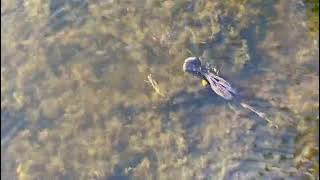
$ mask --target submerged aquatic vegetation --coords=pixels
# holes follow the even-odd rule
[[[306,0],[306,2],[305,2],[307,7],[308,25],[310,29],[310,35],[316,38],[319,33],[319,1],[315,0]]]
[[[2,177],[14,177],[30,179],[56,178],[61,179],[103,179],[115,177],[162,179],[188,179],[245,176],[243,165],[257,178],[270,178],[274,174],[284,178],[297,175],[284,170],[297,169],[291,157],[294,150],[295,128],[284,118],[282,127],[292,127],[293,134],[286,129],[266,129],[263,123],[253,120],[248,114],[227,108],[220,101],[200,90],[195,81],[185,77],[181,69],[182,59],[187,56],[203,55],[205,60],[218,66],[225,75],[235,77],[235,84],[244,86],[259,98],[269,100],[271,107],[284,107],[297,114],[311,115],[316,112],[318,94],[306,86],[310,81],[314,90],[317,75],[314,69],[308,67],[315,55],[303,50],[307,47],[298,47],[300,56],[290,56],[290,47],[300,43],[296,43],[302,32],[296,33],[294,29],[285,27],[286,34],[269,25],[278,20],[278,13],[273,13],[275,6],[286,7],[286,5],[272,1],[162,1],[155,0],[121,1],[64,1],[56,6],[54,0],[46,2],[36,0],[24,1],[23,6],[4,0],[4,8],[9,10],[20,9],[14,13],[6,13],[2,17],[1,24],[7,28],[1,28],[1,111],[8,109],[13,112],[23,111],[28,124],[27,129],[19,131],[11,140],[7,148],[2,150]],[[161,93],[166,92],[164,98],[154,97],[149,85],[143,82],[149,73],[161,83],[155,85]],[[311,148],[302,151],[303,157],[314,162],[315,144],[308,140]],[[301,83],[293,86],[295,78],[303,76],[307,70],[315,76],[312,80],[296,78]],[[272,68],[273,72],[255,74],[255,65],[266,68]],[[298,61],[306,70],[295,71],[297,66],[293,66]],[[297,156],[297,164],[302,170],[305,165]],[[304,131],[314,125],[306,124],[298,131]],[[268,49],[275,41],[274,37],[280,41],[277,46]],[[240,73],[248,73],[245,79]],[[277,170],[266,170],[267,166]],[[292,85],[286,85],[286,78]],[[286,112],[278,112],[285,117]],[[306,139],[312,138],[306,134]],[[253,103],[261,104],[258,100]]]
[[[235,53],[235,64],[234,69],[237,71],[241,70],[242,68],[243,70],[244,65],[250,61],[250,57],[248,49],[247,41],[246,40],[242,40],[241,43],[241,48],[238,49]]]

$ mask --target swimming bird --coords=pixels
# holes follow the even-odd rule
[[[190,57],[186,59],[183,65],[183,71],[186,72],[190,73],[206,81],[210,86],[213,91],[220,96],[227,100],[231,100],[236,94],[236,90],[225,80],[217,75],[213,74],[208,67],[205,66],[201,64],[200,58],[196,57]]]
[[[185,59],[183,66],[183,71],[189,73],[202,79],[203,83],[203,85],[207,85],[208,84],[212,90],[213,91],[218,95],[223,98],[227,100],[233,100],[237,95],[237,91],[224,79],[216,74],[213,73],[208,66],[203,65],[199,57],[189,57]],[[249,110],[253,112],[270,123],[272,122],[266,117],[265,113],[261,112],[257,110],[251,106],[243,102],[240,102],[240,105],[244,108]]]

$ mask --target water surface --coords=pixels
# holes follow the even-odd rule
[[[5,126],[1,130],[1,177],[5,179],[291,179],[316,179],[319,171],[319,127],[319,48],[318,23],[319,3],[314,1],[283,1],[271,0],[239,1],[181,1],[144,0],[130,1],[104,0],[87,1],[83,0],[33,0],[15,1],[3,0],[1,10],[1,124]],[[227,101],[201,86],[200,80],[182,72],[182,64],[187,56],[199,56],[220,70],[220,75],[232,83],[244,100],[266,114],[278,128],[273,127],[258,116]],[[163,96],[159,95],[146,79],[151,74]]]

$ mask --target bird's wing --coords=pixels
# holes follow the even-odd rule
[[[228,83],[225,81],[220,81],[206,73],[202,74],[205,76],[209,83],[213,91],[225,99],[230,100],[234,97],[233,96],[230,92],[228,87],[232,88],[229,86],[225,87],[224,85],[228,85],[224,83],[224,82]],[[221,82],[223,83],[220,83]]]

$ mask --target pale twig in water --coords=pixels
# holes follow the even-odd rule
[[[189,54],[193,56],[193,54],[190,49],[186,48],[188,49],[186,49]]]
[[[152,78],[152,77],[150,73],[147,78],[148,78],[148,80],[144,80],[149,83],[150,83],[153,88],[157,94],[158,94],[163,97],[164,97],[164,95],[160,90],[158,83]]]

